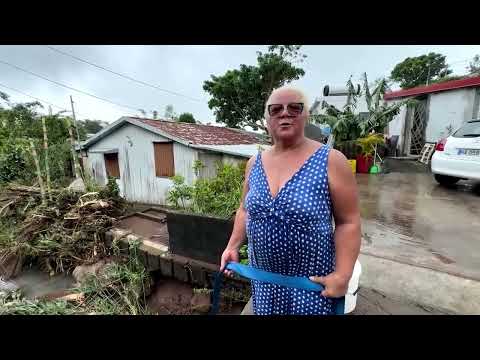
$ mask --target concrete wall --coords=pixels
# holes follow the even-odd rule
[[[153,142],[170,141],[170,140],[130,124],[126,125],[101,140],[88,149],[88,167],[98,183],[103,184],[107,183],[104,157],[104,153],[117,149],[119,161],[120,177],[117,181],[122,195],[129,201],[153,204],[166,204],[166,198],[168,190],[172,184],[172,179],[156,177],[155,172]],[[193,184],[196,178],[195,174],[192,168],[197,155],[197,151],[181,144],[173,143],[175,174],[184,176],[186,184]]]
[[[456,129],[475,116],[474,111],[475,95],[477,92],[477,88],[470,88],[466,89],[461,89],[431,94],[430,99],[429,114],[426,132],[426,142],[436,142],[441,138],[448,135],[446,128],[450,125]]]

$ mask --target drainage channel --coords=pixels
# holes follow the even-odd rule
[[[214,274],[218,271],[218,265],[171,253],[169,247],[169,238],[166,217],[166,212],[155,208],[150,208],[141,212],[137,212],[126,216],[120,219],[115,228],[111,229],[106,235],[108,240],[120,239],[125,242],[132,240],[141,240],[140,255],[142,261],[154,279],[154,285],[147,301],[147,305],[152,312],[160,314],[172,314],[179,315],[208,313]],[[225,315],[240,314],[248,300],[250,293],[250,282],[240,279],[228,279],[225,284],[219,313]]]

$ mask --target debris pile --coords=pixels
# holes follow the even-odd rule
[[[0,275],[7,279],[16,275],[27,261],[33,261],[38,263],[42,269],[52,274],[60,272],[66,272],[70,273],[79,265],[91,264],[111,255],[111,248],[105,243],[104,234],[115,222],[117,217],[124,213],[125,205],[124,200],[118,196],[118,190],[110,184],[106,188],[96,192],[91,192],[83,194],[66,189],[49,192],[47,201],[42,205],[40,188],[12,185],[7,186],[0,194],[0,262]]]

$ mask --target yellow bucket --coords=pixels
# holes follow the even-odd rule
[[[356,160],[348,160],[349,163],[351,167],[352,173],[355,174],[356,172]]]

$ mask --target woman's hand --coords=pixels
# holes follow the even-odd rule
[[[221,263],[220,270],[224,268],[229,262],[239,262],[239,249],[237,248],[231,248],[227,247],[224,251],[221,258]],[[233,272],[229,270],[225,270],[225,274],[229,276],[232,276]]]
[[[322,291],[321,295],[325,297],[334,298],[338,298],[342,297],[347,293],[348,289],[348,285],[350,277],[334,272],[326,276],[311,276],[309,279],[314,282],[318,283],[324,286],[326,288]]]

